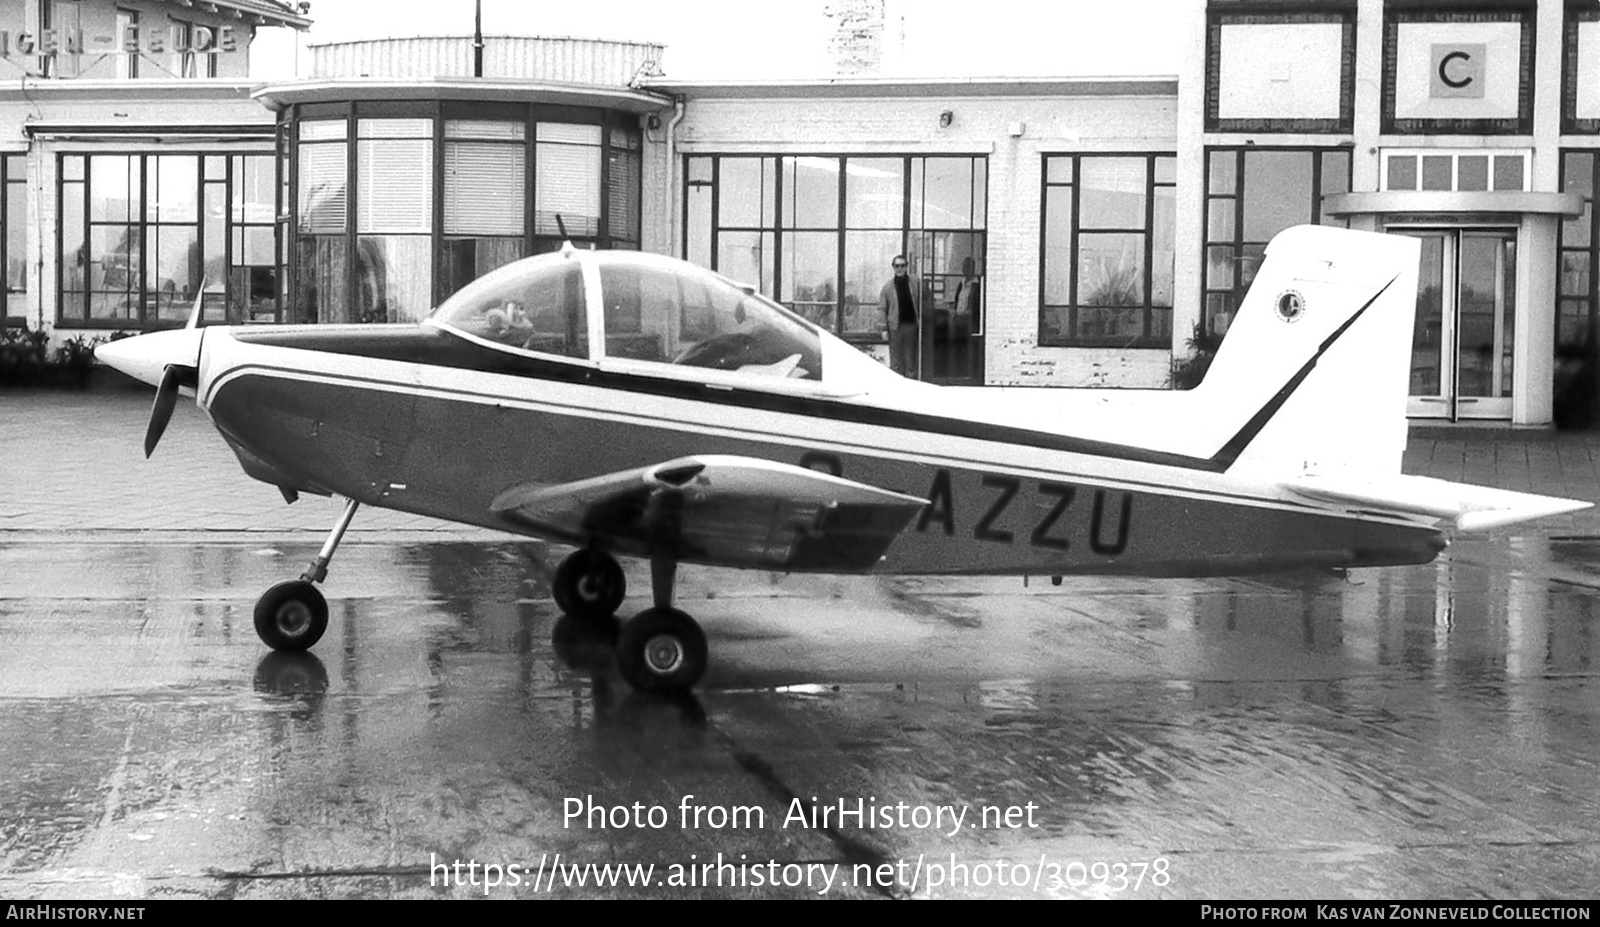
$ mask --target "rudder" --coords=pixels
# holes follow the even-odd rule
[[[1194,390],[1197,407],[1219,413],[1212,436],[1228,469],[1310,472],[1399,473],[1407,432],[1406,413],[1420,244],[1412,238],[1315,226],[1299,226],[1282,232],[1269,243],[1263,263],[1203,382]]]

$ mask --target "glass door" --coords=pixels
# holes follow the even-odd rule
[[[969,231],[920,231],[912,234],[912,271],[922,282],[921,306],[925,307],[920,379],[955,385],[983,385],[984,264],[985,233]]]
[[[1413,346],[1409,414],[1414,417],[1447,419],[1510,419],[1512,412],[1513,354],[1515,331],[1516,232],[1512,229],[1425,229],[1396,231],[1422,240]]]

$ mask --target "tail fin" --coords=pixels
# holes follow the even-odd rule
[[[1406,409],[1420,247],[1412,238],[1304,225],[1284,231],[1270,241],[1263,264],[1201,385],[1192,392],[1200,409],[1237,411],[1214,419],[1217,460],[1231,468],[1270,470],[1277,473],[1326,472],[1399,473],[1407,432]]]

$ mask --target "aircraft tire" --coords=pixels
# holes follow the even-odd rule
[[[688,692],[701,678],[708,663],[708,645],[704,632],[692,618],[677,609],[657,607],[639,613],[622,626],[616,646],[616,660],[621,674],[636,690],[667,694]]]
[[[580,548],[567,556],[559,563],[552,582],[552,595],[558,607],[565,614],[584,620],[608,618],[614,615],[625,599],[626,581],[621,567],[615,558],[606,552],[590,548]]]
[[[302,580],[292,580],[277,583],[259,598],[254,609],[254,624],[259,637],[268,646],[279,651],[303,651],[314,645],[326,630],[328,619],[328,608],[325,598],[312,583]]]

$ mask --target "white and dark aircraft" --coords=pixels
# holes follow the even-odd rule
[[[1445,547],[1445,530],[1479,531],[1587,506],[1581,503],[1400,474],[1419,258],[1414,239],[1302,226],[1279,234],[1203,384],[1189,391],[950,388],[910,381],[747,287],[681,261],[643,253],[564,250],[510,264],[467,285],[418,325],[196,327],[150,334],[101,346],[99,359],[158,387],[145,447],[154,450],[182,387],[189,387],[250,476],[276,486],[291,503],[303,492],[344,498],[343,512],[303,576],[271,587],[255,604],[255,626],[264,643],[280,650],[307,649],[324,633],[329,609],[317,586],[359,505],[380,506],[574,545],[553,577],[554,600],[571,617],[615,630],[618,667],[635,688],[687,691],[707,666],[706,635],[673,601],[680,562],[787,572],[1183,576],[1426,563]],[[615,629],[626,586],[618,555],[650,561],[652,605]]]

